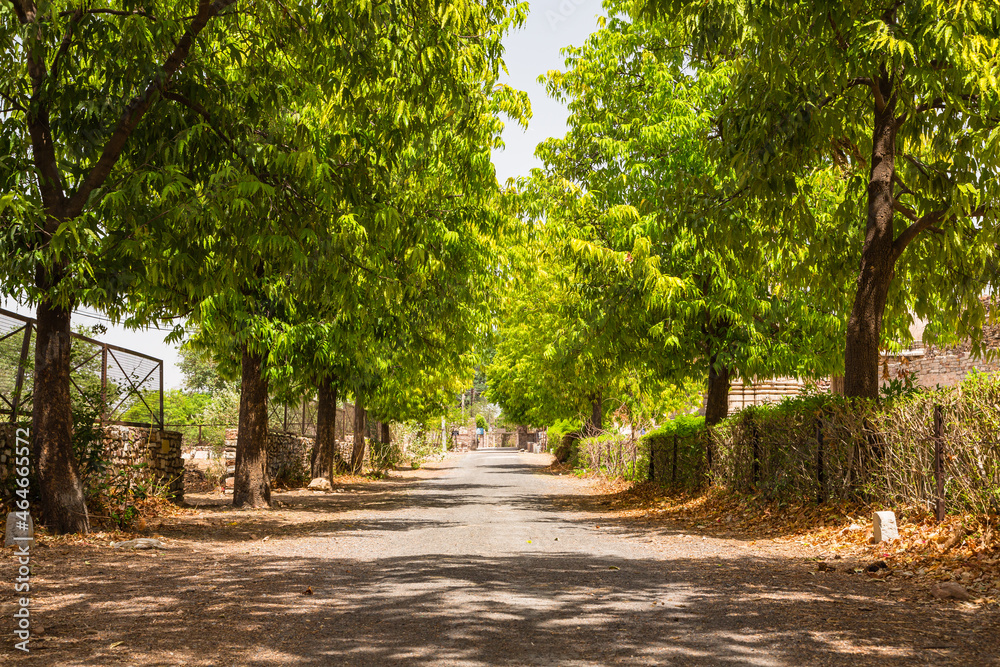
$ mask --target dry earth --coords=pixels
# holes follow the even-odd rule
[[[14,560],[9,549],[3,555],[0,659],[5,664],[50,665],[615,665],[999,665],[997,607],[937,601],[852,571],[864,562],[842,558],[833,572],[817,572],[816,549],[614,511],[604,490],[588,480],[545,472],[550,457],[497,449],[453,456],[427,470],[400,472],[381,482],[351,481],[330,494],[304,491],[275,494],[280,506],[270,511],[233,511],[225,497],[191,494],[187,500],[203,505],[150,527],[146,534],[163,539],[166,551],[122,552],[98,537],[86,541],[45,538],[34,559],[32,613],[44,632],[33,638],[28,657],[13,650],[12,629]]]

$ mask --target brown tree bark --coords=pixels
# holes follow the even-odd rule
[[[33,454],[37,467],[40,497],[41,521],[56,534],[89,532],[89,522],[82,479],[72,443],[73,429],[70,391],[71,309],[54,306],[44,299],[38,304],[37,313],[33,405]]]
[[[866,229],[856,293],[847,329],[845,360],[844,393],[850,397],[876,398],[879,390],[878,362],[884,313],[897,255],[893,233],[893,182],[897,132],[899,120],[895,117],[896,99],[890,75],[884,69],[873,89],[876,100],[871,166],[868,192]]]
[[[43,24],[49,15],[32,0],[14,0],[11,4],[18,21],[34,30],[40,38],[28,55],[25,65],[31,81],[32,97],[26,119],[31,140],[38,188],[47,216],[42,236],[47,243],[62,223],[82,215],[95,190],[103,186],[123,152],[130,137],[145,114],[171,84],[172,78],[183,65],[196,39],[211,19],[236,0],[221,0],[199,3],[197,11],[161,66],[143,89],[126,104],[116,126],[111,131],[99,158],[82,180],[76,178],[73,195],[67,198],[50,122],[50,109],[58,105],[58,64],[61,52],[52,59],[44,46]],[[33,452],[39,475],[41,520],[55,533],[88,532],[89,526],[82,481],[72,446],[72,413],[70,399],[70,332],[71,310],[54,306],[44,295],[37,307],[36,361],[32,424]],[[36,268],[36,285],[43,290],[53,290],[59,284],[63,267],[40,264]],[[62,49],[72,46],[73,29],[84,14],[79,7],[70,18]]]
[[[236,452],[233,506],[238,507],[270,507],[270,483],[267,456],[268,416],[267,412],[268,382],[263,373],[264,355],[252,354],[244,347],[242,354],[242,369],[239,422]]]
[[[366,412],[362,405],[360,397],[356,397],[355,402],[354,434],[354,438],[351,462],[351,470],[356,474],[360,474],[362,470],[365,448],[365,428]]]
[[[591,408],[591,413],[586,426],[587,435],[592,437],[600,434],[603,430],[603,405],[602,394],[599,390],[597,393],[590,396]]]
[[[336,457],[336,434],[337,392],[329,379],[320,383],[318,389],[317,422],[317,430],[312,459],[312,478],[326,477],[332,480]]]
[[[391,435],[389,426],[389,422],[383,420],[380,424],[380,442],[384,445],[389,445],[391,440]]]
[[[729,392],[731,384],[731,370],[727,367],[716,368],[717,355],[711,355],[712,362],[709,368],[708,387],[706,399],[705,416],[706,426],[712,426],[728,416],[729,402]]]

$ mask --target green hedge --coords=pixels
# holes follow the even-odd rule
[[[576,465],[589,470],[597,471],[608,477],[640,481],[646,478],[646,471],[648,467],[648,457],[638,441],[627,436],[609,434],[580,440],[576,445]]]
[[[708,441],[704,416],[681,415],[642,437],[642,449],[646,454],[647,467],[646,478],[673,488],[695,489],[707,483],[707,445]]]
[[[579,433],[582,428],[582,421],[565,419],[557,421],[547,429],[547,440],[549,451],[554,454],[560,462],[575,462],[576,456],[576,443],[579,438]]]
[[[711,429],[705,429],[703,417],[682,416],[643,436],[635,446],[626,439],[607,436],[580,441],[576,448],[579,464],[607,475],[646,480],[650,472],[658,484],[692,490],[712,482],[738,492],[761,494],[769,499],[791,501],[839,499],[862,500],[888,506],[921,505],[931,510],[936,500],[934,407],[940,406],[945,457],[945,499],[948,510],[1000,515],[1000,376],[973,375],[959,386],[904,393],[881,403],[825,394],[789,398],[775,405],[756,406],[739,411]]]

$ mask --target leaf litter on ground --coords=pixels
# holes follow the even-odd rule
[[[826,572],[844,568],[838,561],[849,559],[865,565],[880,564],[869,572],[862,567],[852,569],[855,573],[903,586],[899,590],[919,591],[919,599],[932,600],[932,589],[943,582],[954,582],[966,588],[974,605],[1000,605],[1000,533],[995,516],[949,515],[940,523],[927,510],[917,507],[886,508],[846,502],[802,502],[793,504],[771,501],[761,495],[739,495],[714,487],[699,493],[672,492],[652,483],[595,478],[597,501],[619,518],[650,523],[666,523],[683,528],[685,533],[770,541],[814,553],[809,559],[817,563],[817,571]],[[891,508],[896,512],[899,538],[872,545],[872,512]]]

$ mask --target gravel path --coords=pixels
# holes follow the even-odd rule
[[[860,575],[815,572],[815,563],[771,543],[680,534],[663,525],[651,526],[621,521],[604,512],[588,481],[542,473],[549,457],[506,450],[487,450],[451,457],[429,479],[390,482],[323,496],[301,491],[277,496],[284,506],[272,512],[242,512],[219,506],[159,528],[169,551],[127,554],[104,547],[81,547],[39,555],[37,617],[47,628],[24,663],[51,665],[448,665],[474,667],[490,665],[851,665],[998,664],[997,613],[952,604],[900,602],[901,593]]]

